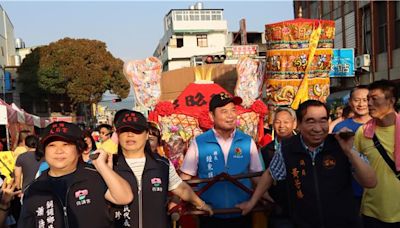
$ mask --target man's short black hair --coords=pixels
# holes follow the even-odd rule
[[[30,131],[28,130],[21,130],[18,135],[18,140],[17,142],[18,144],[25,140],[28,135],[30,135]]]
[[[349,118],[351,113],[352,113],[352,110],[350,106],[348,105],[346,105],[343,109],[342,117],[345,119]]]
[[[30,135],[26,137],[25,141],[25,145],[30,148],[34,148],[36,149],[38,147],[39,143],[39,138],[37,136],[33,135]]]
[[[375,90],[378,89],[382,90],[384,94],[386,99],[394,99],[394,108],[398,100],[398,91],[395,83],[392,82],[388,80],[378,80],[380,81],[375,81],[369,85],[368,89],[371,91],[371,90]]]
[[[230,94],[223,92],[219,93],[221,94],[215,94],[211,99],[209,103],[209,111],[213,113],[214,114],[215,109],[219,107],[222,107],[228,104],[228,103],[232,103],[236,105],[240,105],[242,102],[242,98],[241,98],[237,96],[232,97]]]
[[[361,89],[365,89],[368,90],[368,86],[366,85],[359,85],[355,87],[350,91],[350,97],[349,95],[350,99],[351,99],[353,95],[353,93],[357,90]]]
[[[102,124],[97,127],[98,131],[102,130],[101,129],[101,128],[105,128],[109,131],[112,131],[112,126],[108,124]]]
[[[307,100],[299,105],[298,109],[296,110],[296,114],[298,122],[301,123],[303,119],[303,118],[306,114],[308,107],[324,107],[326,111],[326,115],[328,119],[329,115],[329,109],[326,104],[320,101],[316,100]]]

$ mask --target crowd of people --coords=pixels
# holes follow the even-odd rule
[[[329,110],[326,104],[315,100],[309,100],[302,103],[296,111],[286,107],[277,107],[271,110],[270,126],[273,132],[262,145],[237,128],[237,115],[236,106],[242,102],[241,98],[222,93],[214,95],[209,103],[209,115],[214,124],[212,128],[192,139],[180,170],[176,170],[163,151],[160,128],[157,123],[149,122],[142,113],[126,109],[118,111],[114,117],[113,126],[103,124],[98,127],[99,137],[95,140],[95,134],[72,123],[62,122],[53,122],[44,129],[39,137],[22,131],[15,153],[16,161],[13,179],[3,179],[1,190],[0,209],[0,227],[123,227],[154,228],[171,227],[171,218],[168,211],[172,194],[203,212],[198,221],[198,227],[212,227],[249,228],[255,226],[250,212],[262,201],[273,205],[266,213],[269,228],[336,228],[357,227],[361,228],[400,227],[400,116],[395,109],[398,99],[397,89],[390,81],[380,80],[367,86],[357,86],[351,90],[347,111],[353,115],[341,115],[341,120],[330,126]],[[213,178],[223,173],[233,176],[258,172],[263,174],[257,177],[237,179],[239,185],[254,191],[251,195],[230,181],[218,181],[198,196],[185,181],[195,178]],[[236,212],[218,213],[214,212],[237,207]]]

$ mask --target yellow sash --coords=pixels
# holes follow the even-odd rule
[[[319,23],[318,28],[314,30],[313,31],[310,37],[309,51],[310,49],[307,65],[305,72],[305,74],[297,93],[291,105],[291,108],[296,109],[294,110],[298,109],[299,104],[309,99],[308,94],[308,75],[312,61],[313,61],[314,55],[317,48],[321,33],[322,30],[321,23]]]

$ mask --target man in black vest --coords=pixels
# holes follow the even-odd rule
[[[296,227],[303,228],[321,228],[358,227],[358,217],[354,210],[355,202],[352,194],[351,179],[352,174],[361,185],[366,188],[373,188],[376,184],[376,177],[374,171],[369,165],[366,158],[353,148],[353,137],[344,140],[337,135],[328,135],[328,109],[324,103],[314,100],[308,100],[300,105],[296,113],[300,134],[283,141],[280,149],[276,151],[268,169],[264,173],[250,201],[237,205],[242,209],[244,214],[248,213],[254,206],[266,190],[270,188],[273,180],[286,180],[288,185],[288,193],[291,207],[290,212]]]

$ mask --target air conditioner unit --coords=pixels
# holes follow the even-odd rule
[[[357,56],[355,59],[355,66],[356,68],[369,67],[370,65],[370,55],[368,54],[362,54],[364,55]]]

